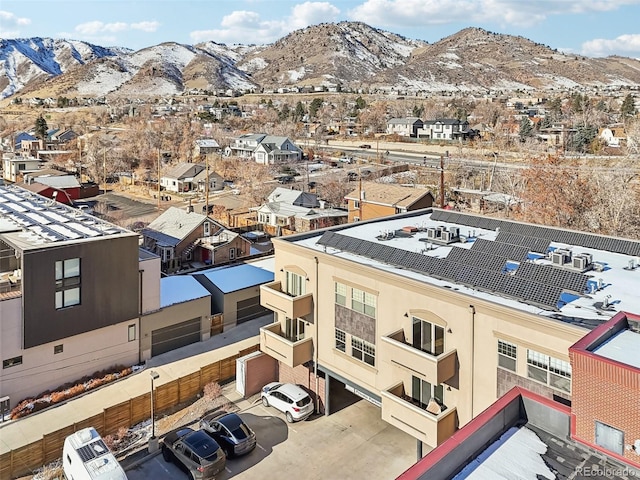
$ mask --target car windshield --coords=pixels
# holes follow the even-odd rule
[[[296,402],[296,404],[298,407],[302,407],[308,405],[311,401],[310,397],[308,396],[306,396]]]
[[[196,431],[187,438],[185,442],[198,457],[211,461],[216,460],[218,451],[220,447],[211,437],[202,431]]]
[[[239,416],[234,414],[224,416],[220,419],[220,423],[224,425],[231,433],[236,439],[241,440],[247,438],[249,435],[248,429],[244,424]]]

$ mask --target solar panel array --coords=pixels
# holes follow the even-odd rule
[[[505,243],[501,243],[497,241],[491,241],[484,239],[474,239],[471,250],[481,253],[494,255],[502,257],[508,260],[511,260],[519,262],[525,260],[529,252],[529,249],[523,246],[516,245]]]
[[[409,251],[377,243],[350,237],[330,231],[324,233],[317,242],[320,245],[368,257],[401,268],[425,274],[435,278],[470,287],[479,290],[508,297],[546,309],[557,310],[563,288],[559,285],[548,285],[536,279],[525,278],[503,273],[502,268],[507,260],[506,257],[493,256],[484,252],[476,252],[456,247],[452,248],[452,257],[440,258]],[[469,259],[478,265],[465,263]],[[462,250],[471,253],[462,253]]]
[[[551,243],[549,239],[531,237],[509,232],[500,231],[494,241],[498,242],[526,247],[531,252],[536,252],[546,254]]]
[[[102,439],[100,438],[89,444],[77,448],[77,451],[83,462],[84,463],[99,457],[109,452],[109,451]]]
[[[520,265],[515,274],[516,277],[535,281],[547,285],[556,285],[560,286],[565,290],[582,295],[585,291],[589,277],[581,273],[558,269],[548,265],[543,265],[526,262]]]
[[[634,256],[640,256],[640,242],[632,240],[610,237],[580,232],[570,231],[542,226],[518,223],[506,220],[502,220],[442,210],[434,210],[430,217],[433,220],[495,231],[499,226],[501,234],[505,232],[517,234],[523,237],[548,240],[548,241],[561,243]]]

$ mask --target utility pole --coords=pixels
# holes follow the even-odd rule
[[[106,194],[107,187],[106,168],[106,147],[104,151],[103,149],[103,169],[104,189],[104,194]]]
[[[444,208],[445,197],[444,190],[444,158],[441,154],[440,159],[440,208]]]
[[[209,176],[209,154],[208,152],[205,156],[206,174],[205,195],[205,215],[208,216],[209,212],[209,181],[210,183]]]
[[[158,147],[158,152],[157,173],[157,208],[160,209],[160,190],[161,192],[160,185],[160,168],[161,154],[160,147]]]

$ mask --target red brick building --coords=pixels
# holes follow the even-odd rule
[[[571,347],[569,353],[572,369],[572,383],[573,389],[571,413],[571,437],[577,440],[637,467],[640,467],[640,316],[620,311],[609,321],[599,326]]]

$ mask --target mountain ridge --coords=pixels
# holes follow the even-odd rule
[[[629,57],[591,58],[562,52],[524,37],[491,32],[477,27],[468,27],[433,43],[412,39],[359,22],[320,23],[297,30],[268,45],[228,45],[211,41],[191,45],[168,41],[136,51],[122,47],[103,47],[82,41],[45,38],[0,39],[0,99],[16,95],[45,97],[68,96],[118,96],[130,98],[179,94],[192,91],[218,91],[263,92],[283,88],[318,87],[357,91],[447,92],[452,93],[583,88],[640,87],[640,61]]]

